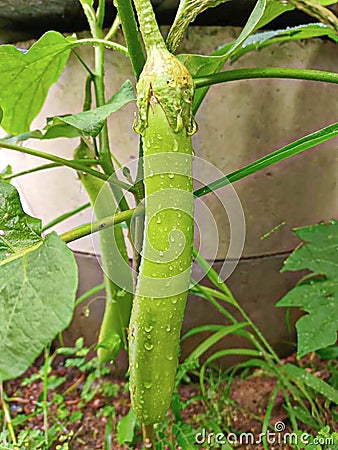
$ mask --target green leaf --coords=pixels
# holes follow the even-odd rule
[[[329,223],[323,223],[299,228],[294,230],[294,234],[301,240],[305,242],[302,246],[296,249],[287,259],[284,263],[282,272],[308,269],[318,274],[324,275],[329,279],[334,280],[338,279],[338,220],[333,220]]]
[[[331,28],[323,24],[319,23],[317,24],[307,24],[294,27],[289,27],[285,29],[266,31],[260,33],[256,33],[248,37],[236,51],[232,54],[231,59],[232,62],[241,57],[248,52],[264,48],[276,43],[307,39],[318,37],[326,36],[338,43],[338,36]]]
[[[3,260],[35,245],[42,242],[41,233],[41,221],[26,214],[22,208],[18,192],[13,186],[0,178],[0,262]]]
[[[189,71],[193,78],[204,76],[218,72],[223,65],[225,61],[223,56],[210,56],[194,54],[181,54],[177,56],[180,61],[184,64]]]
[[[77,286],[77,268],[74,256],[61,239],[54,233],[47,236],[44,242],[35,250],[25,253],[21,256],[0,265],[0,279],[3,280],[0,286],[0,328],[2,332],[0,344],[0,381],[11,379],[19,376],[26,371],[43,349],[54,339],[56,335],[68,326],[72,317]]]
[[[316,352],[319,356],[321,359],[328,360],[334,360],[338,359],[338,345],[332,345],[334,346],[329,346],[325,348],[321,349],[320,349]]]
[[[132,409],[130,409],[127,415],[122,418],[118,423],[117,428],[117,438],[118,442],[120,445],[126,442],[132,442],[134,438],[135,427],[136,423],[136,417]]]
[[[215,73],[221,70],[226,61],[227,61],[237,48],[239,48],[242,44],[257,28],[260,21],[263,16],[265,9],[267,5],[267,0],[258,0],[245,26],[242,31],[238,37],[233,43],[227,44],[221,48],[212,53],[210,57],[220,57],[217,62],[216,60],[208,62],[213,65],[213,71],[208,74]],[[194,103],[193,108],[195,114],[208,91],[209,87],[205,87],[198,90],[195,94]],[[202,73],[200,68],[199,76],[206,75],[208,73]]]
[[[127,80],[115,95],[111,98],[107,104],[92,110],[82,112],[74,115],[60,116],[50,119],[46,129],[47,131],[43,138],[45,139],[49,139],[57,137],[76,137],[81,135],[81,133],[95,137],[100,133],[105,121],[109,115],[117,111],[130,102],[135,100],[134,88],[131,81]]]
[[[306,385],[336,404],[338,404],[338,391],[337,391],[324,381],[321,379],[303,369],[296,366],[292,364],[286,364],[280,368],[290,377]]]
[[[14,45],[4,45],[0,47],[0,105],[3,111],[2,127],[9,133],[14,134],[19,134],[29,130],[30,125],[35,116],[38,114],[45,100],[50,87],[57,81],[67,62],[73,41],[65,39],[60,33],[50,31],[45,34],[25,53],[19,50]]]
[[[257,50],[271,45],[277,43],[326,36],[338,43],[338,36],[331,28],[323,24],[319,23],[317,24],[308,24],[295,27],[289,27],[285,29],[267,31],[250,35],[237,49],[232,52],[231,59],[232,62],[241,57],[248,52]],[[233,41],[221,47],[213,56],[200,55],[196,54],[181,54],[177,56],[183,64],[187,67],[193,78],[205,76],[218,72],[223,66],[227,59],[225,56],[233,46]],[[216,53],[219,53],[218,57]]]
[[[332,221],[328,224],[322,224],[296,229],[295,234],[306,243],[296,249],[285,262],[282,271],[310,270],[316,275],[320,275],[320,279],[313,277],[302,282],[286,294],[276,305],[283,307],[297,306],[309,314],[299,319],[296,325],[298,337],[298,356],[302,357],[309,352],[335,344],[337,339],[338,321],[338,221]]]
[[[260,23],[263,17],[267,7],[269,3],[269,0],[258,0],[253,11],[252,12],[247,22],[242,31],[229,50],[223,55],[227,58],[238,48],[242,45],[245,40],[256,30],[260,27]],[[282,5],[284,3],[280,2]]]

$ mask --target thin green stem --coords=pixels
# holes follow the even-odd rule
[[[75,49],[72,49],[73,54],[74,54],[80,63],[92,78],[94,77],[94,74],[92,70],[87,64],[84,60]]]
[[[71,211],[65,213],[54,219],[48,223],[42,228],[42,232],[44,232],[49,229],[75,215],[90,207],[91,206],[90,202],[87,203],[82,205],[77,208],[76,208]]]
[[[75,303],[75,307],[79,306],[82,302],[86,300],[90,297],[105,289],[105,283],[102,283],[92,288],[87,291],[81,296],[77,299]]]
[[[46,448],[49,448],[49,444],[48,431],[49,428],[48,423],[48,378],[50,363],[50,359],[49,348],[45,348],[45,358],[43,370],[43,399],[42,406],[43,410],[44,426],[44,430],[45,442]]]
[[[270,345],[260,331],[253,322],[237,301],[228,287],[225,282],[221,279],[217,273],[205,259],[201,256],[197,250],[193,246],[193,255],[197,263],[202,269],[211,282],[225,293],[228,298],[230,303],[240,312],[242,316],[250,325],[253,330],[264,345],[273,359],[279,364],[280,360]]]
[[[102,180],[107,181],[112,185],[119,187],[122,189],[127,190],[133,192],[133,186],[127,183],[121,181],[115,178],[110,177],[106,174],[90,168],[75,160],[69,160],[47,153],[37,150],[13,144],[5,143],[1,140],[0,148],[4,148],[16,151],[52,161],[60,165],[68,167],[81,172],[86,173]]]
[[[143,48],[131,0],[116,0],[116,4],[118,12],[119,17],[121,22],[123,32],[127,45],[131,62],[136,79],[138,79],[142,71],[143,67],[145,63],[145,57]]]
[[[81,39],[74,42],[74,45],[99,45],[113,50],[118,51],[126,55],[127,56],[129,56],[129,53],[128,48],[120,44],[101,38],[87,38],[85,39]]]
[[[15,446],[15,450],[20,450],[16,447],[17,445],[17,441],[14,429],[11,418],[10,412],[7,405],[5,398],[5,394],[3,386],[3,384],[1,381],[0,386],[0,398],[1,404],[3,411],[5,420],[5,424],[6,424],[10,434],[12,442]]]
[[[119,223],[130,221],[132,217],[140,216],[144,211],[144,207],[138,207],[133,209],[132,209],[118,213],[110,217],[93,222],[88,224],[82,225],[74,229],[64,233],[60,236],[63,241],[67,243],[72,242],[81,238],[100,231],[113,226]]]
[[[163,38],[158,25],[151,2],[148,0],[134,0],[134,4],[136,9],[139,20],[140,28],[146,51],[149,54],[154,48],[159,49],[166,49],[166,45]]]
[[[105,13],[105,4],[106,0],[99,0],[98,9],[97,7],[96,16],[96,22],[98,27],[102,29],[104,23]]]
[[[273,165],[305,151],[338,136],[338,123],[336,123],[331,125],[301,138],[251,163],[246,166],[235,171],[213,182],[194,191],[194,197],[201,197],[217,190],[229,184],[240,180],[263,169]]]
[[[119,16],[117,13],[116,16],[111,27],[108,32],[105,36],[104,39],[109,41],[110,40],[116,35],[121,24],[120,21]]]
[[[34,173],[40,171],[46,170],[58,167],[62,167],[60,164],[56,163],[49,163],[51,164],[47,164],[39,166],[20,172],[3,176],[2,179],[6,180],[8,181],[21,176]],[[97,161],[95,160],[80,160],[78,161],[82,164],[90,164],[97,163]]]
[[[155,438],[154,425],[152,424],[148,425],[142,424],[143,440],[145,448],[151,450],[155,450]]]
[[[248,68],[232,70],[222,72],[201,77],[194,78],[195,86],[196,88],[200,88],[230,81],[234,81],[247,79],[268,78],[299,79],[313,81],[318,81],[338,84],[338,73],[309,69],[287,68],[270,67],[266,68]]]

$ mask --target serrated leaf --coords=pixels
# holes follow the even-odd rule
[[[291,377],[304,384],[310,387],[314,390],[322,395],[329,400],[337,404],[338,404],[338,391],[333,388],[327,383],[321,379],[303,369],[296,366],[292,364],[287,364],[282,366],[281,370],[286,373]]]
[[[4,180],[0,179],[0,262],[5,259],[33,246],[34,245],[42,242],[41,233],[41,229],[42,225],[40,220],[32,217],[25,213],[21,205],[19,194],[15,188]]]
[[[309,314],[299,319],[296,325],[298,338],[298,356],[301,357],[310,352],[335,344],[337,339],[338,321],[338,221],[331,221],[331,223],[299,228],[294,233],[305,242],[302,246],[296,249],[285,262],[282,271],[290,271],[307,269],[320,276],[301,283],[291,290],[278,302],[276,306],[287,307],[297,306]]]
[[[135,427],[136,423],[136,417],[133,410],[131,408],[126,416],[125,416],[121,419],[120,420],[117,425],[117,438],[118,442],[120,445],[127,442],[132,442],[134,438]]]
[[[74,115],[60,116],[52,118],[49,122],[46,128],[47,131],[43,139],[48,139],[58,137],[75,137],[81,135],[81,133],[95,137],[99,134],[108,116],[117,111],[130,102],[135,100],[134,88],[131,81],[127,80],[115,95],[111,98],[107,104],[92,110],[82,112]]]
[[[57,81],[68,59],[71,47],[73,45],[71,40],[67,40],[59,33],[52,31],[45,33],[25,54],[12,45],[4,45],[0,47],[0,105],[3,110],[3,114],[2,127],[9,133],[14,135],[28,131],[31,123],[40,110],[46,98],[50,86]]]
[[[338,277],[338,220],[333,220],[329,223],[323,223],[299,228],[294,230],[294,234],[305,243],[291,254],[283,264],[282,272],[308,269],[317,274],[325,275],[329,279],[336,280]]]
[[[77,286],[77,268],[74,256],[61,239],[52,232],[38,248],[4,264],[0,265],[0,328],[2,333],[0,343],[0,382],[19,376],[27,370],[34,360],[49,343],[54,339],[56,335],[68,326],[72,317]]]

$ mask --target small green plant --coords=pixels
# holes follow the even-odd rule
[[[284,263],[283,271],[310,270],[310,274],[306,275],[277,305],[287,307],[299,306],[304,311],[309,313],[297,321],[298,343],[298,354],[300,358],[308,353],[334,345],[337,340],[337,328],[338,306],[336,301],[338,293],[338,277],[336,268],[338,261],[338,223],[335,219],[330,222],[296,229],[295,233],[303,242]]]
[[[286,78],[338,83],[338,74],[323,71],[291,68],[254,68],[222,71],[225,62],[236,60],[247,52],[279,42],[324,35],[337,42],[338,19],[324,6],[334,2],[327,0],[258,0],[245,26],[237,39],[220,47],[210,55],[174,55],[186,29],[199,13],[226,0],[205,1],[181,0],[176,17],[165,42],[161,35],[149,0],[133,0],[140,26],[139,32],[131,0],[116,0],[117,18],[108,33],[104,34],[105,1],[80,0],[90,28],[91,38],[65,37],[54,31],[47,32],[26,53],[12,46],[0,46],[0,99],[1,125],[8,135],[0,141],[0,147],[43,158],[50,163],[14,175],[8,167],[0,176],[0,328],[3,334],[0,344],[0,383],[21,376],[44,349],[45,362],[40,374],[44,387],[40,402],[44,420],[44,433],[32,432],[28,437],[36,448],[47,448],[53,442],[57,428],[49,427],[48,390],[62,381],[49,376],[52,358],[46,350],[54,338],[69,325],[75,306],[100,289],[105,288],[106,307],[98,344],[98,359],[87,360],[88,351],[80,340],[74,349],[61,347],[57,353],[70,356],[66,364],[83,372],[89,372],[81,395],[84,402],[90,401],[100,389],[107,395],[115,395],[117,387],[106,382],[98,386],[97,378],[107,373],[101,363],[113,361],[123,347],[129,350],[132,411],[119,423],[118,436],[120,443],[133,441],[136,423],[142,425],[144,445],[148,448],[160,448],[169,430],[156,424],[164,419],[171,403],[176,420],[175,435],[183,449],[190,442],[192,429],[180,421],[181,406],[177,396],[177,386],[190,370],[198,369],[202,394],[206,398],[205,376],[208,366],[218,358],[233,354],[249,356],[250,360],[237,366],[234,370],[256,367],[276,377],[277,383],[270,400],[261,428],[266,432],[278,389],[283,391],[292,427],[297,431],[297,420],[308,421],[312,414],[316,428],[323,426],[319,407],[313,402],[313,392],[320,393],[329,401],[338,403],[337,390],[311,373],[293,364],[284,365],[218,275],[193,247],[193,200],[331,139],[338,135],[338,122],[314,132],[193,192],[191,134],[197,131],[194,117],[211,85],[241,79],[264,78]],[[83,205],[45,225],[24,212],[17,190],[9,183],[16,177],[64,165],[76,171],[87,192],[97,220],[60,235],[45,232],[52,226],[88,207]],[[331,260],[320,270],[302,256],[310,247],[305,245],[291,256],[285,267],[294,270],[306,267],[322,277],[306,280],[279,303],[285,306],[300,305],[311,314],[299,321],[300,355],[335,343],[337,324],[333,298],[336,294]],[[49,118],[44,130],[30,130],[32,121],[42,107],[50,88],[59,78],[71,52],[76,55],[87,74],[83,110],[77,113]],[[107,118],[128,103],[136,101],[140,120],[136,129],[141,135],[138,174],[133,180],[127,170],[117,173],[120,164],[111,153]],[[205,330],[212,333],[187,359],[177,372],[180,333],[188,289],[210,302],[232,323],[227,326],[212,325],[189,331],[184,339]],[[95,232],[100,233],[104,282],[76,300],[78,277],[75,259],[67,244]],[[127,80],[110,100],[106,99],[104,73],[106,48],[121,52],[130,59],[137,84],[137,97],[132,82]],[[317,18],[322,23],[271,32],[255,33],[281,14],[296,7]],[[20,145],[28,139],[48,140],[61,137],[76,139],[73,159],[66,159]],[[232,333],[248,338],[254,349],[235,348],[220,351],[210,356],[200,367],[200,357],[221,339]],[[6,430],[2,435],[2,441],[15,449],[27,441],[27,434],[16,437],[3,395],[2,401]],[[191,265],[193,257],[212,282],[214,288],[207,288],[191,280]],[[93,69],[78,55],[76,49],[82,45],[93,45],[94,63]],[[127,228],[134,249],[134,284],[122,227]],[[60,396],[53,398],[63,419],[79,420],[79,413],[69,417]],[[328,335],[306,333],[306,328],[315,323],[321,332],[328,312]],[[110,445],[113,411],[107,409],[106,447]],[[113,42],[120,23],[127,46]],[[241,314],[242,320],[237,321],[227,309],[229,304]],[[130,208],[126,193],[133,195],[135,208]],[[330,251],[331,234],[322,236]],[[320,305],[309,303],[311,294]],[[143,243],[141,252],[133,242]],[[66,439],[59,447],[67,449]],[[147,54],[143,53],[142,38]]]

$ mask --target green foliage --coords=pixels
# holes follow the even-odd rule
[[[59,33],[53,31],[49,31],[40,38],[27,52],[23,52],[11,45],[0,46],[0,105],[3,111],[3,119],[1,125],[8,133],[15,134],[19,134],[29,130],[30,124],[41,108],[45,100],[51,85],[57,81],[67,62],[72,45],[72,39],[66,39]]]
[[[0,286],[0,328],[2,332],[2,338],[0,344],[0,380],[5,380],[16,377],[22,374],[49,343],[54,339],[56,335],[68,326],[72,317],[77,286],[77,268],[74,256],[59,237],[54,233],[47,236],[43,244],[36,249],[25,253],[4,264],[0,265],[0,279],[7,281]]]
[[[132,442],[134,438],[134,435],[136,423],[137,420],[135,415],[132,409],[130,409],[127,415],[122,418],[119,422],[117,426],[117,438],[118,442],[120,445],[127,442]]]
[[[328,37],[338,43],[338,36],[331,28],[323,24],[319,23],[317,24],[307,24],[294,27],[287,27],[286,29],[272,30],[262,32],[253,34],[246,39],[240,47],[233,54],[231,58],[232,62],[243,56],[245,54],[249,52],[264,48],[273,44],[298,40],[309,39],[317,37]]]
[[[63,137],[68,138],[75,138],[83,136],[97,137],[101,130],[108,116],[117,111],[130,102],[135,100],[134,88],[131,81],[127,80],[110,100],[104,105],[94,109],[70,115],[52,117],[47,120],[47,124],[43,130],[34,130],[29,132],[25,132],[15,136],[8,136],[2,139],[4,142],[16,144],[16,143],[30,139],[38,139],[42,140],[59,138]]]
[[[21,205],[18,193],[14,187],[4,181],[0,181],[0,279],[5,280],[0,287],[0,328],[2,332],[2,338],[0,342],[0,381],[16,377],[23,373],[55,336],[69,325],[73,313],[75,296],[77,287],[77,268],[74,256],[61,239],[54,233],[47,236],[43,241],[41,237],[41,221],[31,217],[24,212]]]
[[[297,380],[297,381],[306,385],[315,391],[319,393],[328,400],[338,404],[338,392],[334,389],[327,383],[321,379],[309,372],[292,364],[285,364],[281,370],[288,374],[291,378]]]
[[[26,214],[22,208],[19,195],[16,189],[8,183],[0,179],[0,261],[12,256],[14,256],[23,251],[28,249],[36,244],[42,244],[41,231],[41,221]]]
[[[309,314],[297,321],[298,345],[298,352],[299,358],[307,353],[335,344],[337,339],[338,321],[338,277],[337,273],[338,257],[338,221],[333,220],[329,223],[324,223],[312,226],[304,227],[295,230],[295,234],[304,242],[301,246],[297,248],[285,262],[282,271],[294,271],[307,269],[312,271],[312,276],[303,280],[278,302],[277,306],[287,307],[298,306]]]
[[[213,182],[208,185],[197,190],[193,193],[196,197],[200,197],[220,188],[227,185],[229,183],[233,183],[265,168],[289,158],[329,140],[337,136],[338,134],[338,122],[329,126],[301,138],[267,155],[242,168],[235,171]]]
[[[107,104],[94,109],[71,115],[62,116],[58,116],[50,119],[46,128],[46,134],[42,137],[45,139],[52,139],[58,137],[72,137],[81,136],[82,134],[94,137],[98,136],[105,122],[109,115],[117,111],[130,102],[135,100],[134,89],[132,84],[128,79],[118,91],[107,103]]]

